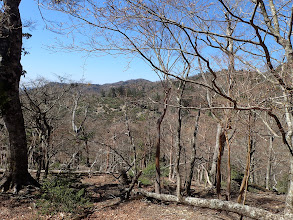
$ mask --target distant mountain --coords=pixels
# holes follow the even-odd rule
[[[95,92],[99,93],[102,91],[106,92],[110,90],[111,88],[126,87],[132,88],[133,87],[148,87],[153,84],[155,84],[155,83],[148,80],[142,79],[131,79],[133,80],[121,81],[114,83],[110,83],[99,85],[101,84],[83,84],[86,88],[87,91]]]
[[[131,80],[115,82],[116,83],[108,83],[100,85],[101,84],[82,83],[76,83],[76,85],[83,86],[85,87],[87,91],[100,93],[101,91],[105,91],[105,92],[111,89],[111,88],[126,87],[132,88],[135,87],[148,87],[151,85],[156,84],[156,82],[152,82],[148,80],[142,79],[131,79]],[[65,83],[51,82],[46,85],[48,86],[56,86],[60,85],[61,87]]]
[[[152,83],[151,81],[143,79],[132,79],[130,80],[124,81],[120,81],[115,83],[111,83],[103,84],[102,86],[106,87],[108,86],[112,87],[127,86],[132,85],[143,84],[147,84]]]

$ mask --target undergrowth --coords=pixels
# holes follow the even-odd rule
[[[76,180],[72,178],[68,177],[54,177],[51,179],[47,179],[43,181],[41,189],[41,194],[39,199],[37,200],[36,205],[39,210],[40,214],[52,215],[56,214],[60,212],[65,213],[70,213],[74,215],[80,214],[84,212],[89,209],[92,205],[89,197],[86,192],[86,189],[81,185],[76,184]]]
[[[153,182],[155,178],[156,172],[156,168],[155,163],[151,163],[144,169],[142,174],[139,180],[143,185],[151,185]],[[169,172],[168,168],[167,168],[162,165],[161,166],[161,170],[160,168],[161,173],[161,177],[167,177]]]

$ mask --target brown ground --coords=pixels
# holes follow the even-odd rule
[[[150,200],[143,197],[137,197],[125,202],[120,203],[119,194],[122,186],[110,175],[105,175],[103,176],[95,176],[91,178],[83,178],[82,182],[87,185],[87,189],[91,193],[94,204],[92,211],[86,215],[76,217],[63,213],[53,216],[44,216],[40,215],[35,207],[35,197],[24,192],[22,192],[17,196],[9,194],[0,194],[0,220],[5,219],[9,220],[13,219],[17,220],[50,219],[87,219],[91,220],[96,219],[115,220],[113,219],[122,220],[180,220],[215,220],[222,219],[226,220],[233,219],[239,219],[239,215],[219,211],[188,206],[180,205],[172,203],[164,203],[154,200]],[[247,204],[265,209],[276,213],[283,212],[285,196],[271,193],[248,193],[247,198]],[[215,198],[213,192],[210,190],[208,191],[198,186],[195,191],[195,196],[199,196],[207,198]],[[164,193],[167,193],[166,189]]]

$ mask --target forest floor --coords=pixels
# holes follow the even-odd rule
[[[87,219],[91,220],[98,219],[113,220],[111,219],[124,220],[187,220],[219,220],[217,219],[229,220],[240,219],[239,215],[222,211],[194,207],[172,203],[162,202],[150,199],[140,196],[133,197],[127,201],[121,202],[119,196],[121,190],[121,186],[117,180],[112,175],[100,175],[102,176],[84,177],[80,180],[86,187],[87,191],[90,193],[93,204],[89,212],[78,215],[67,214],[63,211],[53,215],[41,214],[36,205],[37,193],[29,194],[25,192],[20,192],[18,196],[7,193],[0,194],[0,220],[13,220],[56,219]],[[247,192],[246,204],[252,206],[265,209],[272,212],[277,213],[284,212],[285,196],[276,194],[271,192]],[[214,191],[200,186],[194,186],[194,196],[204,198],[216,198]],[[173,191],[172,187],[165,187],[164,193],[168,193],[168,191]],[[235,202],[237,195],[236,192],[232,199]],[[145,188],[151,191],[152,187]]]

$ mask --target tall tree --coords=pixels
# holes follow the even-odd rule
[[[6,190],[12,187],[16,193],[22,186],[30,184],[39,185],[31,176],[28,172],[27,145],[26,140],[26,136],[22,111],[19,96],[19,84],[22,73],[22,67],[20,62],[21,58],[22,42],[22,24],[19,9],[20,0],[3,0],[2,11],[1,9],[0,32],[0,83],[1,105],[1,112],[7,129],[9,134],[9,146],[6,171],[0,182],[0,187]]]

